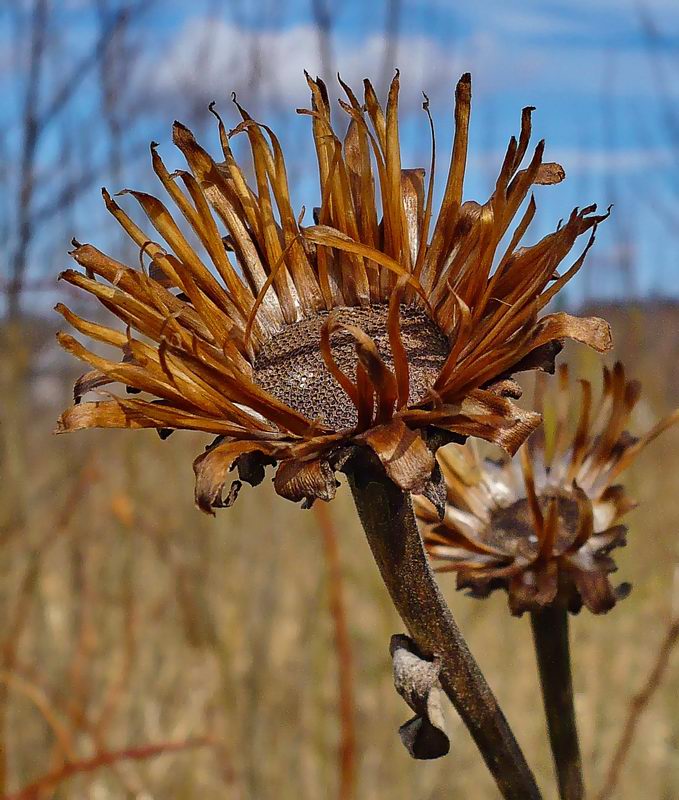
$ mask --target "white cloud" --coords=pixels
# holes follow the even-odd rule
[[[517,4],[508,4],[491,0],[486,0],[481,15],[479,7],[471,6],[461,10],[469,24],[495,33],[500,36],[515,35],[535,40],[546,39],[558,35],[571,35],[592,32],[588,28],[589,21],[583,13],[560,13],[547,3],[539,4],[524,3],[522,8]]]
[[[305,69],[313,76],[322,73],[318,31],[312,25],[302,25],[274,31],[252,31],[221,20],[202,18],[190,20],[163,54],[161,64],[150,71],[151,90],[161,94],[175,93],[204,98],[221,98],[234,90],[247,106],[252,95],[271,108],[289,109],[309,104],[309,92],[303,73]],[[415,36],[399,41],[393,65],[384,63],[386,44],[383,34],[374,34],[357,41],[343,42],[333,41],[333,76],[323,76],[332,80],[336,71],[361,95],[363,77],[370,77],[376,85],[394,73],[392,68],[399,67],[407,78],[402,84],[401,103],[404,110],[421,107],[423,89],[433,97],[442,95],[450,99],[455,82],[463,70],[458,62],[447,50],[427,37]]]
[[[405,113],[421,108],[421,91],[425,90],[440,111],[452,105],[453,86],[462,71],[473,72],[476,96],[487,93],[520,95],[520,102],[540,101],[541,96],[572,92],[592,98],[605,90],[608,95],[620,98],[647,98],[654,83],[653,68],[643,47],[629,43],[615,47],[602,36],[582,46],[551,42],[548,34],[517,42],[520,29],[569,24],[560,16],[539,13],[528,4],[520,14],[513,12],[489,13],[487,22],[479,19],[466,31],[447,41],[432,31],[431,35],[400,33],[391,64],[385,64],[386,37],[381,33],[350,37],[337,33],[333,37],[330,85],[335,88],[334,73],[339,70],[343,78],[360,92],[362,79],[368,76],[380,87],[398,66],[403,74],[401,103]],[[270,30],[252,30],[218,18],[192,17],[183,26],[145,72],[150,92],[165,97],[170,94],[204,105],[212,99],[224,100],[234,90],[246,106],[256,112],[259,104],[266,106],[268,114],[309,104],[309,93],[302,73],[306,69],[313,75],[322,73],[318,31],[311,23]],[[670,82],[664,92],[679,97],[679,82]],[[513,34],[506,29],[509,19],[516,29]]]

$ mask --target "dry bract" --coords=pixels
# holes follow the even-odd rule
[[[625,429],[631,412],[640,397],[640,387],[637,381],[626,381],[623,365],[618,362],[611,371],[604,367],[602,395],[595,406],[590,382],[581,380],[582,401],[575,429],[569,430],[568,411],[572,396],[567,365],[559,369],[559,384],[549,408],[557,419],[549,448],[539,431],[520,449],[518,459],[501,463],[481,459],[472,448],[450,447],[438,452],[448,492],[444,521],[440,521],[426,501],[417,499],[417,512],[422,523],[427,550],[433,559],[445,562],[438,571],[456,571],[458,588],[471,590],[472,596],[485,597],[498,587],[508,591],[510,609],[514,615],[557,603],[577,613],[584,603],[594,614],[609,611],[631,588],[626,583],[614,588],[608,576],[617,568],[609,552],[626,543],[627,529],[619,521],[635,504],[616,481],[642,449],[679,418],[679,410],[664,419],[639,439]]]
[[[581,266],[599,220],[594,207],[574,211],[566,223],[532,247],[519,246],[536,208],[531,195],[504,253],[497,248],[535,184],[556,183],[565,176],[559,165],[542,163],[543,142],[522,169],[530,138],[532,109],[524,109],[519,139],[511,138],[492,197],[483,205],[462,201],[471,96],[470,76],[463,76],[456,89],[455,134],[448,177],[438,215],[432,214],[434,145],[429,179],[421,169],[402,169],[399,139],[397,74],[384,111],[367,80],[363,103],[342,83],[348,101],[339,101],[349,123],[343,138],[332,128],[328,92],[321,81],[307,78],[312,97],[310,116],[320,178],[317,223],[305,228],[292,208],[283,154],[276,136],[237,105],[243,121],[229,134],[219,118],[222,161],[213,161],[184,125],[174,123],[174,140],[190,167],[170,174],[153,144],[151,150],[154,171],[201,247],[194,248],[163,202],[143,192],[125,191],[139,203],[163,243],[154,242],[105,191],[106,206],[150,263],[147,271],[120,264],[90,245],[77,245],[72,255],[85,271],[67,270],[61,278],[95,296],[126,328],[125,332],[83,319],[61,305],[57,308],[78,332],[123,353],[114,359],[99,356],[65,333],[58,335],[62,345],[93,368],[75,384],[76,405],[61,416],[58,431],[95,427],[154,428],[164,433],[181,428],[213,433],[219,438],[195,461],[197,503],[205,512],[234,500],[239,483],[223,498],[227,473],[237,464],[241,480],[261,481],[264,464],[280,462],[275,484],[280,495],[308,503],[335,494],[335,474],[357,444],[374,450],[391,478],[404,489],[425,491],[434,465],[430,433],[438,428],[458,437],[479,436],[515,452],[540,419],[511,403],[518,387],[508,377],[519,369],[551,369],[561,338],[570,337],[604,351],[610,345],[609,328],[603,320],[539,313]],[[229,143],[235,135],[249,138],[256,185],[249,185]],[[144,395],[77,404],[83,394],[116,382]],[[583,253],[560,277],[556,271],[581,233],[593,231]]]

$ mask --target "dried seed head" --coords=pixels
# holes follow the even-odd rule
[[[627,381],[620,362],[611,370],[604,368],[604,386],[599,405],[593,405],[591,384],[581,380],[582,402],[578,419],[570,427],[568,410],[572,396],[567,367],[562,366],[554,396],[545,398],[543,390],[538,393],[541,410],[548,406],[548,419],[555,420],[550,438],[537,434],[520,450],[520,459],[503,463],[479,459],[475,450],[452,446],[438,453],[447,488],[447,501],[443,522],[424,499],[416,502],[429,555],[441,563],[440,571],[456,571],[458,588],[470,590],[473,596],[485,597],[498,587],[507,590],[510,608],[514,615],[557,603],[577,613],[584,603],[594,614],[608,611],[630,591],[628,583],[613,587],[608,576],[617,569],[610,552],[626,543],[627,530],[619,521],[634,504],[616,481],[644,446],[679,419],[679,411],[666,418],[640,439],[624,429],[641,392],[637,381]]]
[[[491,547],[500,548],[508,552],[521,553],[531,557],[537,557],[540,547],[540,540],[535,530],[534,520],[529,501],[525,498],[520,498],[510,505],[491,510],[486,541]],[[553,549],[555,553],[563,552],[574,539],[579,528],[580,513],[578,503],[567,491],[549,488],[538,499],[541,515],[545,517],[551,502],[556,502],[558,517],[557,533]]]
[[[335,490],[334,468],[354,443],[372,447],[393,482],[408,491],[425,488],[435,464],[420,432],[439,428],[448,437],[478,436],[514,452],[540,421],[538,415],[515,406],[507,377],[522,369],[551,369],[560,340],[569,337],[605,351],[611,344],[605,321],[541,312],[581,266],[603,216],[592,206],[573,211],[566,222],[536,244],[524,247],[522,240],[537,210],[531,187],[562,181],[565,172],[557,165],[542,164],[543,142],[529,155],[532,108],[523,110],[520,135],[512,139],[491,198],[483,204],[463,199],[471,99],[471,79],[464,75],[455,94],[456,132],[440,208],[433,208],[434,179],[422,169],[403,169],[398,128],[399,76],[392,82],[384,110],[367,80],[362,101],[343,83],[349,125],[340,133],[334,129],[327,89],[309,77],[311,136],[321,179],[317,197],[305,198],[307,208],[317,207],[314,224],[306,228],[293,205],[282,148],[273,131],[235,104],[242,120],[230,133],[217,115],[222,154],[214,160],[181,122],[173,125],[173,138],[189,169],[168,170],[155,143],[151,148],[152,168],[200,247],[196,250],[166,204],[149,194],[125,190],[126,199],[139,204],[154,231],[142,230],[108,192],[103,192],[106,207],[137,247],[148,271],[121,264],[90,245],[74,243],[73,256],[83,271],[67,270],[62,279],[95,296],[122,324],[110,327],[82,319],[62,305],[57,308],[80,334],[118,349],[120,355],[106,359],[64,333],[60,344],[92,368],[75,386],[76,405],[60,416],[59,432],[91,427],[155,428],[164,436],[181,427],[217,435],[216,443],[195,461],[197,503],[205,511],[234,501],[236,490],[223,494],[230,469],[246,457],[263,473],[263,464],[280,463],[274,486],[281,495],[296,500],[331,499]],[[83,394],[117,382],[130,390],[94,403],[79,403]],[[247,138],[253,164],[238,164],[231,143],[235,136]],[[580,236],[590,231],[588,242],[572,265],[560,268]],[[436,162],[432,124],[432,168]]]
[[[323,360],[320,349],[321,330],[328,317],[328,311],[289,325],[259,349],[254,366],[254,379],[259,386],[311,420],[318,420],[336,430],[355,427],[358,420],[356,408],[329,372]],[[449,351],[448,340],[423,310],[403,305],[400,310],[400,325],[402,342],[407,356],[410,375],[409,404],[414,405],[423,400],[433,385]],[[384,304],[366,308],[340,308],[333,311],[333,319],[340,323],[359,326],[373,340],[386,366],[393,370],[394,362],[387,331],[388,307]],[[330,340],[334,359],[341,370],[353,380],[358,362],[354,338],[342,330],[331,333]]]

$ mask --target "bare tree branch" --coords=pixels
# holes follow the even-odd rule
[[[395,63],[397,55],[402,3],[401,0],[388,0],[386,6],[385,29],[385,46],[380,81],[381,92],[386,92],[396,67]]]
[[[332,63],[333,65],[332,44],[331,39],[333,19],[331,9],[333,7],[330,0],[312,0],[312,11],[314,20],[318,33],[320,59],[323,76],[326,80],[331,77],[333,70]]]
[[[37,113],[37,103],[41,86],[46,40],[48,16],[47,0],[34,0],[31,27],[31,40],[29,64],[23,106],[22,141],[20,160],[20,182],[17,207],[17,222],[18,238],[10,266],[11,283],[8,295],[8,315],[10,319],[16,318],[20,310],[21,286],[26,268],[26,256],[32,233],[30,211],[34,190],[34,165],[40,130],[40,125]]]

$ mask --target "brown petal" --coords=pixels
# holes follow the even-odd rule
[[[435,275],[438,273],[437,266],[442,253],[447,232],[454,227],[459,213],[463,190],[463,184],[467,157],[468,137],[471,103],[471,77],[469,73],[464,73],[458,82],[455,94],[455,132],[453,148],[447,181],[429,252],[426,259]]]
[[[398,387],[396,378],[381,357],[376,345],[372,338],[363,332],[361,328],[355,325],[340,323],[335,327],[348,333],[353,337],[358,360],[368,376],[377,397],[378,405],[377,422],[383,422],[391,418],[398,393]]]
[[[566,553],[575,553],[589,540],[593,533],[593,522],[594,522],[592,502],[584,491],[575,485],[574,490],[574,498],[577,504],[578,512],[578,523],[576,532],[573,541],[566,549]]]
[[[559,340],[553,340],[532,350],[513,366],[510,371],[512,374],[525,371],[537,370],[551,374],[555,372],[555,360],[557,356],[563,348],[563,343]]]
[[[427,296],[417,278],[409,274],[398,261],[376,249],[354,240],[343,232],[326,225],[316,225],[304,229],[303,234],[309,241],[344,252],[351,253],[362,256],[379,264],[383,267],[399,276],[406,276],[409,283],[423,300],[425,304],[428,304]]]
[[[237,460],[236,465],[240,480],[248,483],[252,486],[257,486],[264,480],[267,466],[271,466],[276,464],[276,459],[260,451],[252,451],[242,454]]]
[[[332,354],[330,335],[338,328],[338,323],[332,316],[328,316],[321,329],[320,340],[320,351],[325,365],[332,376],[343,389],[356,408],[360,411],[358,391],[356,386],[341,370],[337,364]]]
[[[56,434],[95,427],[136,429],[141,428],[165,428],[193,430],[251,440],[258,434],[254,430],[230,423],[226,420],[190,412],[163,401],[149,401],[115,397],[106,401],[88,402],[74,406],[63,412],[57,423]],[[277,434],[272,434],[270,438],[276,438]]]
[[[520,616],[525,612],[531,610],[534,606],[536,591],[535,585],[527,580],[528,574],[533,575],[534,573],[528,573],[521,571],[510,579],[508,586],[508,601],[511,614],[515,616]]]
[[[590,539],[590,546],[596,557],[607,555],[612,550],[618,547],[624,547],[626,544],[626,538],[628,531],[627,526],[618,524],[593,535]]]
[[[488,597],[494,589],[500,588],[500,585],[491,578],[479,577],[475,576],[473,571],[468,573],[462,572],[458,572],[456,583],[456,587],[458,591],[465,590],[469,590],[469,596],[478,599],[483,599]]]
[[[310,507],[315,499],[329,501],[334,498],[338,483],[335,478],[334,471],[326,459],[319,458],[309,461],[304,461],[297,459],[291,459],[281,462],[274,479],[274,486],[278,494],[285,498],[294,502],[303,501],[304,507]]]
[[[597,571],[588,571],[574,570],[573,577],[575,584],[587,608],[593,613],[598,614],[605,613],[613,608],[617,598],[608,578],[605,574]]]
[[[394,363],[394,372],[398,390],[397,411],[407,405],[409,397],[409,369],[408,356],[404,346],[400,328],[400,305],[402,301],[406,284],[406,277],[400,277],[397,282],[389,301],[388,322],[387,326],[390,345]]]
[[[584,380],[580,380],[581,392],[581,401],[576,431],[572,443],[572,447],[571,462],[566,476],[568,481],[573,481],[576,477],[581,466],[587,454],[590,442],[590,425],[592,402],[592,391],[591,382]]]
[[[403,490],[421,494],[434,469],[435,458],[419,434],[409,428],[399,419],[394,419],[390,423],[370,429],[358,438],[368,444],[380,459],[389,478]]]
[[[518,399],[522,397],[522,388],[516,381],[511,378],[505,378],[501,380],[498,380],[484,387],[486,390],[505,398]]]
[[[534,184],[549,185],[557,184],[563,181],[566,177],[564,168],[560,164],[553,162],[546,162],[541,164],[533,181]]]
[[[650,443],[670,427],[679,422],[679,409],[676,410],[656,424],[650,431],[643,436],[632,446],[628,448],[624,455],[618,462],[611,472],[608,481],[610,482],[628,467],[637,455]]]
[[[77,405],[83,396],[93,390],[104,386],[114,382],[108,375],[98,369],[94,369],[87,372],[80,376],[76,381],[73,388],[73,395],[74,401]]]
[[[534,602],[542,606],[550,605],[555,600],[558,590],[558,565],[553,559],[542,564],[535,570],[536,588],[536,593],[534,597]]]
[[[534,468],[532,459],[528,448],[522,448],[520,451],[520,461],[524,482],[527,501],[533,527],[539,538],[544,536],[544,518],[535,485]],[[552,512],[553,521],[555,516]]]
[[[588,345],[599,352],[607,352],[612,346],[612,339],[609,325],[605,320],[594,317],[585,318],[575,317],[564,312],[559,312],[545,316],[540,320],[533,343],[533,349],[540,347],[550,341],[569,338]]]
[[[97,427],[108,428],[155,428],[159,427],[154,420],[150,419],[141,413],[134,415],[129,414],[117,400],[107,401],[88,402],[70,407],[63,412],[57,422],[55,433],[61,433]]]
[[[425,169],[401,169],[401,192],[403,200],[403,206],[405,225],[410,254],[411,266],[415,264],[419,248],[419,236],[422,229],[425,201]]]
[[[540,414],[520,408],[508,399],[484,390],[474,390],[464,399],[461,410],[459,405],[445,405],[435,410],[411,409],[403,412],[400,417],[410,425],[422,429],[428,426],[435,426],[445,430],[456,438],[448,440],[463,443],[468,436],[479,438],[498,445],[512,456],[539,425],[542,418]],[[488,403],[492,399],[494,403]]]
[[[514,455],[534,430],[540,425],[542,418],[540,414],[520,407],[506,397],[499,397],[481,389],[471,391],[462,403],[462,412],[469,413],[467,405],[473,396],[474,404],[481,404],[486,406],[489,412],[502,415],[506,421],[506,425],[491,431],[492,435],[484,438],[498,445],[507,451],[510,455]],[[473,419],[473,414],[468,415]]]
[[[274,448],[262,442],[246,441],[226,441],[196,458],[193,465],[196,480],[195,489],[195,499],[197,507],[206,513],[214,515],[213,509],[227,505],[229,500],[233,502],[237,493],[237,486],[224,501],[222,493],[227,474],[242,454],[258,450],[271,453]]]
[[[598,499],[594,501],[597,512],[597,522],[603,514],[603,509],[607,508],[607,518],[610,524],[620,519],[637,506],[637,502],[627,496],[625,489],[622,485],[616,484],[607,488]]]

